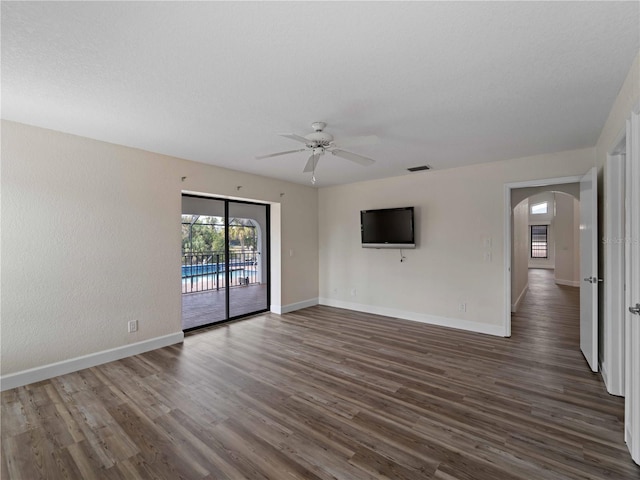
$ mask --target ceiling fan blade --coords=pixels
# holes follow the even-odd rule
[[[295,134],[286,134],[280,133],[282,134],[278,134],[278,135],[294,140],[298,141],[302,143],[306,144],[310,143],[307,139],[299,135]]]
[[[298,150],[294,150],[281,152],[265,155],[254,157],[257,159],[263,159],[293,153],[305,151],[307,149],[296,149]]]
[[[319,155],[312,154],[309,158],[307,162],[303,171],[303,173],[314,172],[317,165],[317,162],[319,158]]]
[[[342,138],[336,143],[338,147],[347,147],[367,145],[371,145],[379,143],[379,138],[375,135],[368,135],[366,136],[359,136]]]
[[[342,158],[352,161],[359,164],[363,166],[367,166],[371,165],[376,162],[373,159],[347,151],[337,149],[333,149],[331,153]]]

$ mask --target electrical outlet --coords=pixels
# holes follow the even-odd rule
[[[132,333],[137,331],[138,329],[138,324],[137,320],[132,320],[128,322],[128,333]]]
[[[466,312],[467,308],[467,307],[466,303],[460,303],[458,307],[460,312]]]
[[[356,288],[352,288],[350,293],[352,294],[350,295],[355,297],[357,294]]]
[[[484,255],[484,261],[488,263],[490,263],[492,260],[492,253],[490,252],[485,252]]]
[[[338,288],[334,288],[333,291],[334,294],[337,294],[338,292]]]

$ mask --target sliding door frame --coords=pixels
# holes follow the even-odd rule
[[[225,259],[225,319],[182,330],[185,332],[189,332],[218,325],[254,315],[270,311],[271,297],[271,225],[270,204],[250,201],[246,200],[237,200],[214,196],[209,196],[182,193],[181,197],[188,197],[220,201],[224,202],[225,247],[224,251]],[[230,203],[237,204],[243,204],[259,206],[265,208],[266,225],[263,234],[265,237],[265,250],[267,251],[262,253],[266,255],[266,277],[267,281],[266,298],[266,305],[264,309],[230,317],[230,286],[231,277],[229,265],[230,255],[229,240],[229,207]]]

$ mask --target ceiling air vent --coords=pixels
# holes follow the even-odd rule
[[[410,172],[416,172],[420,171],[429,170],[431,169],[431,166],[427,165],[422,165],[424,166],[420,166],[408,168],[406,169]]]

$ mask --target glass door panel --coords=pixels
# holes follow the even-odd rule
[[[267,310],[269,306],[269,205],[185,195],[182,196],[182,280],[182,329],[188,330]]]
[[[269,260],[268,256],[269,246],[268,242],[269,232],[269,209],[268,205],[257,204],[229,201],[228,212],[229,264],[229,317],[232,318],[266,310],[269,308]]]
[[[214,199],[188,196],[184,195],[182,201],[182,329],[186,330],[225,320],[227,319],[226,270],[226,258],[225,254],[226,232],[225,201]]]

